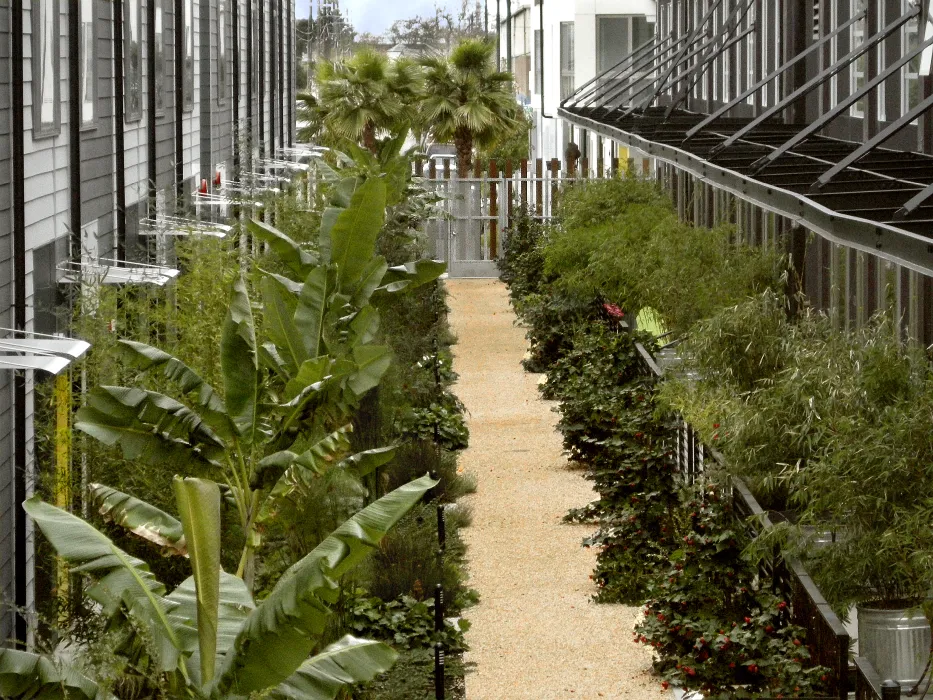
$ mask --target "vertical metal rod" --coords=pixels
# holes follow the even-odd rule
[[[445,689],[444,685],[445,675],[445,656],[442,644],[439,642],[435,644],[435,696],[436,700],[444,700],[445,696]]]
[[[444,628],[444,600],[443,585],[438,583],[435,588],[434,596],[435,628],[435,632],[441,632]]]
[[[445,505],[439,504],[437,507],[438,542],[441,552],[446,551],[446,530],[445,509]]]

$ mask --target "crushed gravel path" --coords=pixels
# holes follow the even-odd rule
[[[636,608],[591,603],[595,587],[589,578],[596,554],[579,546],[592,527],[563,525],[560,520],[569,509],[594,500],[594,493],[580,471],[572,469],[563,455],[552,402],[541,401],[536,386],[540,377],[523,372],[520,362],[527,348],[523,329],[515,325],[504,284],[493,280],[449,280],[451,321],[458,338],[454,366],[460,377],[456,392],[468,409],[471,443],[460,464],[477,477],[478,492],[466,500],[474,510],[474,523],[463,531],[468,545],[470,583],[481,594],[480,604],[466,612],[472,626],[466,637],[471,648],[466,660],[477,665],[466,681],[468,700],[634,699],[651,700],[670,697],[650,675],[650,652],[631,640]]]

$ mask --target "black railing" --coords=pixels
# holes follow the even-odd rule
[[[788,599],[792,622],[806,630],[812,665],[826,666],[831,672],[828,690],[832,697],[847,700],[850,685],[848,656],[850,638],[841,621],[832,609],[800,561],[779,554],[773,560],[765,559],[761,562],[762,573],[772,580],[777,590]],[[675,423],[670,440],[673,446],[677,470],[687,484],[691,484],[704,474],[708,463],[716,464],[720,468],[724,467],[723,456],[705,445],[689,423],[680,416]],[[739,519],[744,522],[753,537],[774,526],[772,521],[742,479],[733,476],[730,480],[734,510]],[[857,697],[866,700],[880,699],[880,684],[872,667],[865,659],[859,659],[856,665],[856,689],[861,688],[865,694]],[[663,377],[664,370],[644,346],[638,342],[636,347],[642,360],[642,371],[645,376]]]

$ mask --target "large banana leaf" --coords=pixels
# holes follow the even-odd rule
[[[120,445],[125,459],[152,464],[168,464],[180,469],[186,466],[201,466],[214,463],[222,454],[224,446],[221,440],[198,415],[183,404],[159,393],[124,387],[101,386],[93,389],[87,394],[87,405],[77,411],[75,428],[110,446]]]
[[[125,604],[131,616],[145,629],[153,644],[162,670],[170,673],[178,668],[180,655],[188,648],[188,631],[177,628],[168,618],[174,605],[164,597],[166,588],[154,576],[146,563],[128,554],[119,548],[108,538],[82,519],[33,497],[24,503],[23,507],[54,548],[59,556],[74,567],[73,571],[90,573],[97,581],[88,594],[103,605],[105,614],[114,615],[121,601]]]
[[[241,578],[220,570],[219,575],[219,599],[217,621],[216,654],[215,666],[230,649],[244,622],[255,606],[252,596],[245,582]],[[178,626],[197,619],[197,594],[194,576],[185,580],[173,591],[166,598],[177,606],[171,613],[171,618]],[[196,647],[187,663],[190,677],[195,686],[202,687],[200,652]]]
[[[198,631],[201,679],[203,684],[213,680],[216,661],[220,591],[221,521],[220,494],[219,487],[215,482],[192,478],[183,478],[175,476],[173,486],[188,545],[196,591],[196,623]]]
[[[393,267],[388,269],[382,280],[380,291],[391,293],[410,290],[435,280],[446,272],[447,266],[445,262],[425,259],[407,263],[403,265]]]
[[[268,244],[270,248],[300,279],[306,276],[309,268],[320,263],[315,256],[301,248],[299,244],[277,229],[260,221],[247,220],[247,229],[251,234]]]
[[[326,353],[323,344],[323,332],[325,319],[327,315],[330,294],[327,269],[322,266],[311,271],[305,278],[294,315],[294,323],[303,338],[308,358],[315,358]]]
[[[356,370],[349,379],[348,384],[350,388],[357,396],[361,396],[371,389],[379,385],[383,376],[391,365],[392,359],[392,352],[387,346],[365,345],[357,345],[352,350],[353,358],[357,366]]]
[[[265,275],[261,281],[261,288],[264,305],[265,328],[278,351],[279,356],[285,360],[290,371],[294,372],[309,356],[305,340],[300,329],[295,323],[294,318],[298,302],[297,298],[279,282],[271,277]]]
[[[220,667],[212,691],[214,695],[233,694],[242,695],[276,686],[289,679],[305,661],[324,630],[329,608],[337,599],[337,580],[363,559],[436,482],[426,476],[397,489],[364,509],[348,520],[304,558],[289,568],[266,598],[250,615]]]
[[[356,307],[361,308],[368,304],[373,294],[380,286],[384,284],[384,278],[389,268],[387,261],[383,256],[374,256],[360,276],[359,281],[352,295],[352,302]]]
[[[164,552],[183,556],[187,555],[187,547],[182,524],[179,520],[158,508],[132,496],[101,484],[90,484],[89,489],[90,499],[104,519],[111,521],[140,537],[162,547]]]
[[[292,676],[273,690],[269,697],[278,699],[309,700],[334,700],[341,688],[351,684],[370,681],[377,675],[389,670],[398,656],[396,652],[381,642],[359,639],[348,635],[302,664]]]
[[[225,439],[233,438],[234,428],[227,415],[223,400],[218,394],[200,375],[179,359],[157,348],[146,344],[128,340],[120,340],[116,346],[119,354],[124,361],[142,371],[148,371],[152,369],[160,369],[165,377],[174,382],[186,393],[197,392],[200,413],[205,422]]]
[[[257,429],[260,410],[260,376],[255,331],[251,306],[243,278],[236,278],[231,291],[227,317],[223,326],[221,344],[221,365],[224,379],[225,401],[228,413],[240,435],[251,441]]]
[[[307,449],[301,453],[285,450],[274,453],[260,460],[256,467],[257,477],[267,484],[279,479],[286,470],[294,465],[319,475],[338,463],[342,457],[350,451],[350,442],[349,435],[352,431],[352,425],[347,425],[333,432],[313,444]]]
[[[0,697],[9,699],[16,698],[46,700],[77,700],[81,698],[88,700],[116,700],[111,694],[106,692],[77,669],[60,660],[23,651],[11,649],[0,649]]]
[[[358,187],[354,193],[349,207],[339,215],[329,233],[331,241],[330,261],[338,267],[338,285],[341,291],[351,293],[373,257],[376,241],[385,221],[386,191],[385,181],[378,178],[369,178]]]

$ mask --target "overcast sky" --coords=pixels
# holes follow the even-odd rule
[[[461,3],[457,0],[405,0],[401,2],[389,0],[340,0],[340,6],[345,14],[349,14],[351,22],[357,32],[368,32],[381,35],[396,19],[404,19],[419,15],[423,16],[433,14],[436,3],[443,8],[459,8]],[[311,0],[297,0],[297,17],[308,17]]]

